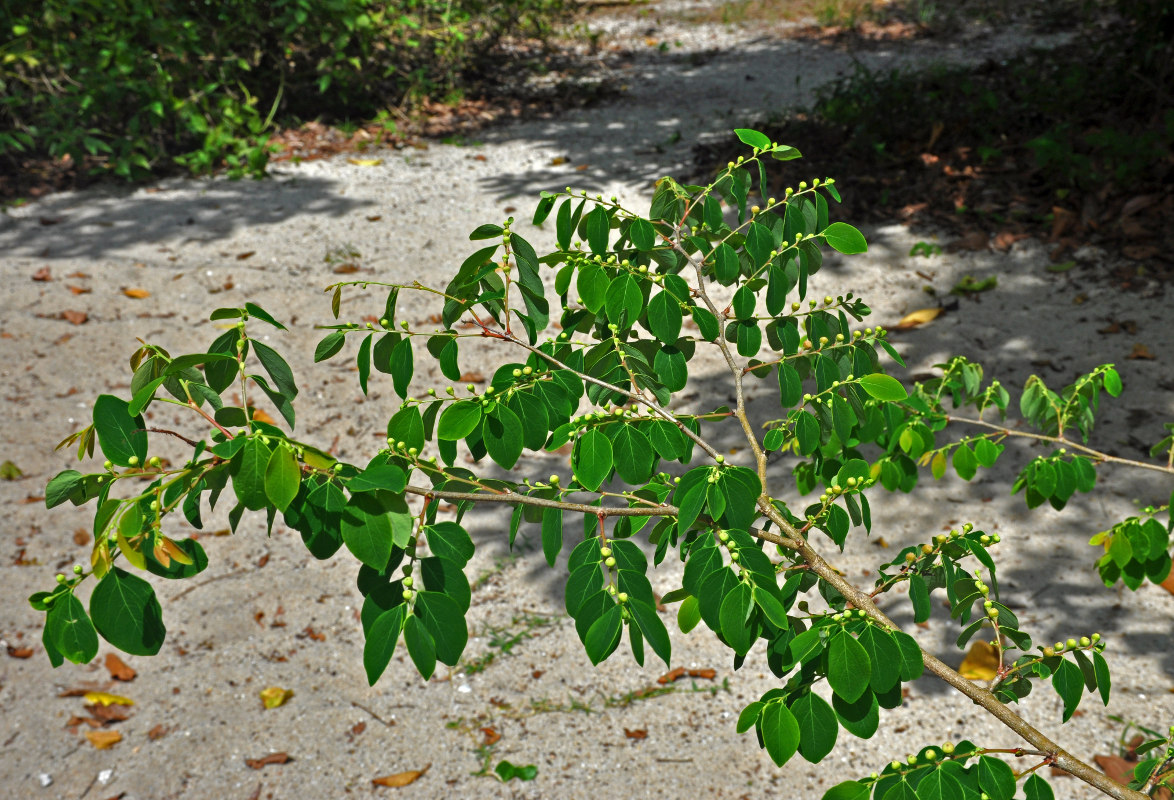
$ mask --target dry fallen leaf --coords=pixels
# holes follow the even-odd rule
[[[148,290],[140,288],[124,288],[122,291],[125,296],[135,299],[144,299],[150,297],[150,293]]]
[[[95,748],[101,750],[108,749],[122,740],[122,734],[116,730],[99,730],[97,731],[86,731],[85,736]]]
[[[352,274],[359,271],[359,267],[353,263],[343,263],[335,266],[331,271],[335,274]]]
[[[269,687],[258,693],[263,702],[265,708],[270,709],[278,707],[286,703],[294,694],[293,690],[284,689],[280,687]]]
[[[235,255],[236,260],[241,261],[246,260],[250,258],[254,255],[256,251],[248,251]]]
[[[919,309],[904,316],[894,328],[896,330],[905,330],[929,323],[944,313],[944,309],[940,307]]]
[[[79,546],[84,546],[90,543],[90,533],[84,528],[76,528],[72,537],[75,544]]]
[[[567,159],[563,157],[556,157],[551,159],[550,166],[560,166],[567,163]]]
[[[716,670],[709,668],[705,668],[703,669],[690,669],[687,673],[689,677],[710,680],[714,679],[716,676]]]
[[[1131,353],[1127,357],[1128,360],[1153,360],[1156,358],[1146,345],[1141,343],[1135,343],[1132,348]]]
[[[366,217],[367,221],[372,222],[376,222],[382,219],[382,215],[372,215]]]
[[[72,310],[66,310],[60,313],[61,318],[75,325],[79,325],[84,324],[88,318],[87,312]]]
[[[33,281],[42,282],[52,281],[49,266],[44,266],[33,274],[32,279]]]
[[[25,659],[30,658],[33,654],[33,649],[30,647],[18,647],[10,645],[7,648],[7,652],[10,657],[20,659]]]
[[[358,166],[370,167],[374,166],[378,166],[383,163],[383,159],[365,159],[347,158],[348,163]]]
[[[97,704],[108,706],[113,704],[122,705],[134,705],[134,701],[129,698],[122,696],[99,691],[87,691],[83,696],[88,703]]]
[[[123,721],[129,718],[130,713],[125,706],[114,705],[110,706],[104,706],[92,704],[85,707],[97,723],[102,724],[113,722]]]
[[[501,734],[491,727],[484,727],[479,730],[485,735],[484,746],[491,746],[497,743],[501,738]]]
[[[147,732],[147,738],[151,741],[157,740],[165,736],[170,730],[162,724],[157,724]]]
[[[425,774],[430,768],[431,764],[429,763],[419,770],[411,770],[381,777],[372,780],[372,783],[377,786],[396,787],[402,787],[413,783]]]
[[[272,417],[262,410],[258,409],[253,409],[253,420],[272,425],[276,424],[275,420]]]
[[[459,378],[459,382],[474,383],[484,383],[486,379],[482,373],[475,371],[470,371],[462,374]]]
[[[245,759],[246,765],[253,769],[260,769],[269,764],[283,764],[292,760],[290,756],[284,752],[270,754],[258,759]]]
[[[132,680],[136,677],[136,671],[124,663],[116,654],[111,652],[106,655],[105,662],[106,669],[110,672],[112,678],[117,681],[128,682]]]
[[[1174,594],[1174,571],[1172,571],[1163,582],[1159,585],[1172,594]]]
[[[987,641],[976,641],[972,645],[959,668],[959,673],[964,677],[970,680],[981,680],[986,681],[993,680],[996,676],[999,664],[997,649]]]
[[[671,670],[657,679],[657,682],[662,685],[673,683],[685,675],[685,668],[679,667]]]
[[[639,740],[646,739],[648,735],[647,729],[629,729],[625,727],[624,732],[626,738]]]

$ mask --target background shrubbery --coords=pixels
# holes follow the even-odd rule
[[[258,174],[267,163],[266,131],[273,119],[374,118],[388,108],[427,95],[442,95],[460,86],[482,57],[507,37],[544,34],[567,8],[566,0],[277,0],[265,3],[241,0],[208,3],[195,0],[46,0],[38,3],[0,3],[0,161],[7,172],[29,157],[64,157],[134,179],[177,163],[199,174],[225,165],[233,175]]]

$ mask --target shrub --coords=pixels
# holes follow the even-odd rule
[[[1097,462],[1174,472],[1174,434],[1155,448],[1165,465],[1125,461],[1086,446],[1100,398],[1123,390],[1117,371],[1106,364],[1057,392],[1033,375],[1018,400],[1024,428],[1004,424],[1011,394],[963,357],[943,363],[940,376],[908,388],[881,368],[882,357],[902,364],[881,327],[859,327],[870,308],[854,295],[813,295],[824,244],[849,255],[868,247],[855,227],[830,220],[829,200],[840,200],[834,180],[815,180],[752,204],[751,187],[765,185],[764,160],[800,157],[756,131],[739,130],[752,155],[729,164],[705,187],[660,180],[646,217],[600,196],[544,193],[537,206],[536,225],[553,216],[557,248],[542,257],[506,223],[477,227],[470,239],[489,242],[467,258],[445,289],[364,281],[334,284],[332,310],[338,320],[343,292],[377,287],[387,295],[379,323],[335,322],[316,347],[315,362],[337,357],[354,339],[359,385],[387,379],[402,402],[388,421],[386,444],[366,463],[346,463],[293,435],[297,386],[288,362],[252,332],[285,326],[256,304],[214,310],[210,318],[236,322],[203,352],[174,356],[149,343],[134,352],[130,400],[102,394],[94,404],[93,423],[62,442],[92,456],[98,443],[106,461],[97,473],[62,472],[48,483],[46,505],[96,503],[92,562],[29,600],[47,614],[43,642],[53,664],[94,658],[100,636],[128,653],[155,654],[166,636],[161,609],[141,570],[169,580],[194,576],[208,564],[200,544],[166,535],[163,520],[177,512],[198,528],[205,509],[230,496],[233,530],[247,511],[263,511],[271,527],[279,513],[317,559],[345,550],[358,559],[366,676],[374,685],[402,641],[418,672],[428,679],[440,663],[456,666],[466,646],[470,587],[464,572],[475,546],[461,519],[478,502],[511,505],[510,544],[522,524],[536,525],[550,566],[569,545],[564,604],[593,664],[611,657],[626,632],[633,658],[671,660],[670,640],[646,573],[674,553],[685,562],[681,586],[660,599],[679,606],[677,622],[685,632],[703,623],[732,651],[736,669],[754,652],[780,680],[737,719],[780,767],[796,755],[821,762],[843,731],[868,739],[879,729],[881,710],[901,705],[903,685],[928,670],[1022,736],[1027,746],[1011,750],[968,741],[936,742],[861,779],[839,782],[824,798],[1012,798],[1021,779],[1028,799],[1054,797],[1039,767],[1052,765],[1117,798],[1145,798],[1142,788],[1174,783],[1174,744],[1162,733],[1143,744],[1131,788],[1123,787],[1061,748],[1011,709],[1037,685],[1048,684],[1061,698],[1066,723],[1087,691],[1107,703],[1111,687],[1105,640],[1091,631],[1052,645],[1035,645],[1002,595],[992,550],[1001,537],[966,524],[896,553],[870,590],[856,586],[825,559],[827,539],[840,549],[854,529],[871,530],[869,492],[914,490],[923,465],[938,479],[951,467],[965,480],[999,460],[1008,437],[1032,437],[1056,448],[1024,465],[1015,484],[1030,506],[1064,507],[1073,494],[1095,488]],[[957,646],[989,638],[999,667],[986,686],[969,680],[921,648],[876,605],[876,598],[904,584],[918,623],[931,616],[931,593],[941,589],[962,629]],[[1168,505],[1098,534],[1100,577],[1132,587],[1170,574]],[[485,389],[416,390],[416,358],[427,354],[454,383],[469,336],[502,348],[504,356]],[[143,411],[155,402],[183,407],[193,415],[194,431],[191,458],[175,468],[152,456]],[[671,402],[689,388],[691,360],[705,347],[716,352],[727,369],[736,404],[688,413]],[[776,384],[782,416],[757,429],[746,413],[746,382]],[[513,478],[524,452],[569,448],[569,474]],[[416,330],[396,309],[404,292],[421,292],[443,304],[435,331]],[[720,430],[733,429],[749,446],[748,464],[732,464],[711,444]],[[802,503],[773,493],[769,454],[785,457]],[[559,318],[554,325],[542,268],[552,269]],[[87,609],[77,591],[91,577],[96,581]],[[566,521],[580,518],[583,535],[567,538]],[[266,399],[285,427],[257,413]],[[240,394],[240,406],[224,404],[229,389]],[[994,754],[1016,758],[1018,772]]]
[[[15,9],[8,3],[0,11],[0,31],[13,37],[0,48],[0,156],[12,163],[30,155],[72,159],[127,178],[140,178],[176,163],[198,174],[226,166],[231,176],[263,174],[268,157],[267,131],[277,112],[284,118],[373,118],[381,109],[461,85],[465,70],[505,36],[545,33],[566,7],[564,0],[489,1],[485,0],[287,0],[273,4],[236,0],[212,4],[187,0],[136,0],[115,4],[98,0],[49,0]]]

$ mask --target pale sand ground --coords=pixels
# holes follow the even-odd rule
[[[655,36],[682,41],[681,56],[644,52],[623,80],[629,91],[613,103],[486,131],[482,146],[384,152],[380,167],[358,167],[341,159],[278,168],[269,182],[171,180],[150,188],[60,194],[0,217],[3,418],[1,455],[23,468],[26,478],[0,484],[5,517],[1,571],[7,610],[0,633],[12,645],[36,642],[31,660],[0,657],[0,796],[19,798],[329,798],[372,793],[371,778],[432,764],[430,772],[406,791],[417,797],[819,797],[827,787],[926,745],[964,736],[992,746],[1014,746],[1016,739],[932,678],[917,681],[904,707],[886,715],[874,740],[856,741],[845,733],[822,767],[796,759],[779,771],[752,741],[733,732],[737,712],[775,682],[755,654],[739,672],[709,634],[673,635],[674,665],[716,668],[719,677],[659,698],[615,706],[615,698],[654,685],[664,665],[635,668],[625,646],[593,670],[562,611],[560,575],[545,568],[534,531],[524,530],[513,556],[502,541],[503,516],[490,513],[468,520],[479,548],[469,574],[484,576],[474,593],[468,660],[498,651],[491,667],[472,676],[458,670],[423,684],[400,651],[379,685],[368,689],[362,670],[355,565],[347,556],[317,563],[282,525],[266,540],[260,516],[247,517],[238,536],[204,540],[212,565],[193,583],[157,584],[170,634],[159,657],[124,659],[140,673],[133,683],[112,688],[136,701],[119,745],[101,752],[63,726],[84,704],[58,692],[108,675],[98,664],[50,669],[38,644],[42,619],[24,600],[89,552],[72,542],[73,530],[90,526],[90,511],[21,502],[73,459],[51,446],[88,418],[95,394],[127,392],[126,360],[140,336],[180,353],[199,348],[217,335],[208,310],[254,300],[294,327],[270,338],[289,356],[303,391],[297,403],[300,432],[359,462],[370,455],[396,399],[382,382],[364,399],[345,360],[310,368],[312,349],[330,312],[320,288],[335,279],[323,257],[336,248],[353,247],[372,279],[440,283],[472,248],[464,232],[512,212],[526,221],[539,191],[573,185],[645,204],[654,178],[685,165],[692,142],[752,122],[757,113],[803,99],[811,87],[849,66],[849,55],[755,31],[674,27]],[[1102,362],[1118,362],[1127,392],[1107,410],[1094,442],[1135,459],[1174,414],[1169,356],[1174,346],[1166,298],[1129,296],[1091,279],[1116,255],[1089,249],[1068,274],[1049,274],[1043,244],[1021,241],[1008,253],[967,253],[915,260],[906,255],[918,237],[895,225],[866,231],[872,247],[866,256],[830,259],[813,292],[857,292],[890,325],[909,311],[930,304],[915,270],[929,271],[941,293],[966,274],[999,276],[999,288],[928,327],[895,338],[914,375],[955,352],[972,356],[1012,387],[1036,370],[1057,385]],[[1004,536],[998,551],[1006,596],[1038,643],[1101,631],[1108,641],[1115,693],[1108,710],[1087,697],[1080,716],[1058,733],[1060,741],[1084,759],[1113,750],[1119,714],[1163,729],[1172,719],[1174,605],[1167,593],[1148,585],[1136,593],[1103,589],[1092,572],[1088,537],[1141,504],[1161,502],[1171,487],[1135,473],[1111,472],[1095,497],[1077,497],[1065,512],[1028,511],[1009,491],[1012,467],[983,473],[969,486],[952,477],[908,497],[873,493],[874,531],[896,549],[968,520]],[[483,725],[502,733],[491,757],[540,768],[532,784],[473,777]],[[1010,34],[956,48],[910,44],[866,54],[871,63],[950,57],[1022,43]],[[925,631],[912,626],[907,604],[893,597],[892,612],[928,648],[956,665],[955,626],[941,613]],[[1061,710],[1055,694],[1043,686],[1020,707],[1025,717],[1054,732]],[[837,563],[857,578],[892,552],[860,538]],[[553,616],[505,656],[490,645],[491,628],[518,630],[534,615]],[[503,710],[573,701],[592,710],[522,717]],[[256,692],[273,684],[297,693],[285,707],[263,712]],[[348,319],[379,310],[383,300],[350,295],[342,307]],[[724,402],[726,389],[714,365],[698,402]],[[286,751],[294,761],[254,772],[243,760]],[[1095,333],[1109,318],[1137,322],[1136,335]],[[527,457],[536,476],[567,467],[557,456]],[[1058,797],[1092,797],[1072,779],[1056,778]],[[652,578],[658,592],[673,588],[680,574],[671,565]],[[1125,361],[1135,341],[1148,345],[1156,361]],[[517,229],[540,247],[553,235],[523,223]],[[53,318],[67,308],[89,313],[82,327]],[[20,537],[39,566],[14,566]],[[123,296],[128,286],[151,291],[149,302]],[[420,387],[437,376],[418,358]],[[408,313],[421,322],[436,310],[422,304]],[[190,425],[159,410],[156,424]],[[32,274],[47,265],[54,280],[34,283]],[[722,47],[692,64],[689,50]],[[1010,464],[1032,457],[1023,447],[1004,458]],[[782,464],[776,490],[791,498]],[[169,732],[153,742],[145,734],[158,724]],[[733,447],[734,432],[718,428],[717,438]],[[648,731],[643,740],[625,738],[624,728]],[[769,401],[754,405],[762,419],[773,413]],[[676,130],[681,143],[654,152]],[[309,625],[326,639],[297,638]],[[479,354],[464,363],[489,370]],[[161,455],[181,455],[164,440]],[[75,297],[68,285],[93,289]]]

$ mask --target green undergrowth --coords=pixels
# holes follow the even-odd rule
[[[181,168],[200,174],[223,168],[233,177],[263,174],[270,154],[269,137],[275,123],[311,119],[328,121],[375,118],[426,97],[456,96],[476,78],[479,62],[505,40],[546,35],[570,5],[564,0],[296,0],[272,4],[233,0],[212,4],[190,0],[46,0],[40,3],[0,4],[0,172],[11,174],[37,159],[67,160],[85,171],[138,179]]]

